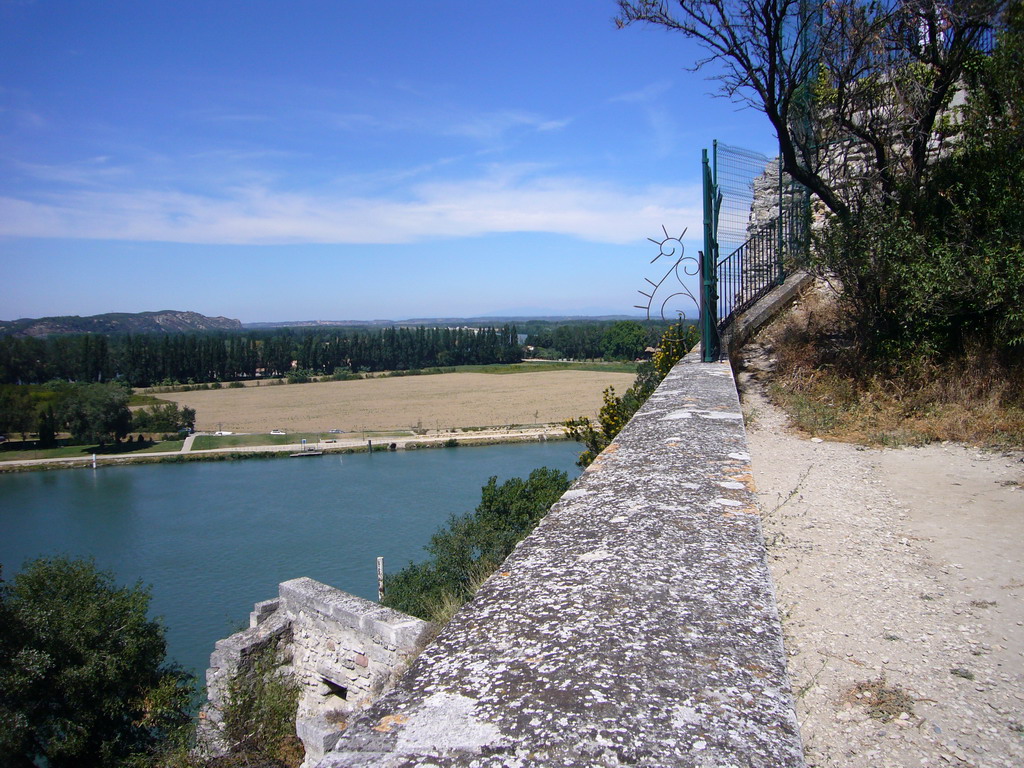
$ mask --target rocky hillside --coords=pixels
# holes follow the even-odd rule
[[[241,330],[242,325],[239,320],[222,317],[208,317],[198,313],[186,311],[163,310],[159,311],[135,313],[110,313],[85,317],[75,316],[45,317],[37,319],[27,318],[11,321],[0,321],[0,335],[37,336],[84,333],[111,334],[130,333],[134,334],[153,333],[171,333],[213,330]]]

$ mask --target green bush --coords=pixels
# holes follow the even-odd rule
[[[430,621],[442,621],[449,617],[454,608],[471,598],[477,586],[509,555],[516,544],[530,532],[570,485],[566,473],[544,467],[532,471],[527,480],[512,478],[499,486],[495,476],[482,488],[481,501],[474,512],[460,516],[453,515],[446,526],[434,534],[426,548],[432,557],[422,563],[411,563],[399,572],[385,576],[385,605]]]
[[[966,102],[947,129],[957,137],[950,150],[929,165],[922,178],[898,178],[889,196],[862,195],[845,220],[835,217],[827,222],[818,240],[817,257],[821,271],[838,277],[842,285],[841,298],[852,315],[856,341],[863,360],[882,369],[899,370],[909,363],[938,362],[961,359],[973,352],[996,353],[1007,363],[1024,363],[1024,218],[1021,214],[1021,191],[1024,185],[1024,7],[1019,1],[1008,11],[1007,26],[991,56],[978,55],[967,69]]]
[[[0,764],[7,766],[102,767],[136,765],[151,755],[170,734],[178,734],[189,725],[193,679],[180,668],[166,663],[164,628],[147,617],[150,594],[142,586],[116,587],[111,574],[97,570],[92,561],[54,558],[29,561],[11,584],[0,583]]]

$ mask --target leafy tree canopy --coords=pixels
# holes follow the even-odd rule
[[[92,561],[50,558],[29,562],[10,584],[0,582],[0,766],[19,768],[43,764],[55,767],[126,766],[150,753],[167,734],[188,724],[192,678],[176,666],[165,664],[164,627],[146,617],[150,594],[142,586],[118,587],[110,574],[97,569]]]
[[[137,431],[162,432],[175,432],[181,430],[194,428],[196,413],[194,408],[184,406],[180,407],[174,403],[169,402],[140,409],[134,413],[132,420],[132,429]]]
[[[849,357],[849,370],[857,376],[898,371],[911,359],[923,364],[991,353],[1009,367],[1023,362],[1018,350],[1024,348],[1024,268],[1020,210],[1022,123],[1020,0],[834,0],[826,3],[797,0],[620,0],[619,23],[652,23],[700,41],[708,55],[694,66],[716,62],[723,93],[764,112],[777,132],[784,171],[812,191],[822,205],[815,255],[817,270],[837,287],[856,344],[836,354]]]
[[[621,359],[632,360],[638,357],[646,348],[647,331],[638,321],[619,321],[606,331],[602,339],[602,346],[605,359]]]
[[[75,384],[66,386],[60,396],[58,418],[78,442],[103,441],[111,438],[119,440],[127,434],[131,426],[131,413],[127,405],[130,398],[130,391],[119,383],[102,384]]]

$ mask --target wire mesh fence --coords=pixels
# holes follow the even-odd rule
[[[782,174],[777,159],[741,148],[718,144],[716,155],[717,186],[721,199],[717,222],[718,254],[726,254],[716,263],[718,329],[724,330],[735,316],[783,281],[788,271],[803,260],[808,236],[808,196],[805,189]]]
[[[777,161],[754,151],[718,143],[716,157],[717,185],[722,198],[718,219],[717,237],[720,255],[730,253],[747,241],[759,218],[766,220],[765,209],[777,208],[777,200],[769,200],[773,177],[775,188],[778,184]]]

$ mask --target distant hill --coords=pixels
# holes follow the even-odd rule
[[[208,317],[196,312],[168,310],[136,313],[110,313],[84,317],[76,316],[64,316],[33,319],[27,318],[11,321],[0,321],[0,335],[41,336],[88,333],[109,334],[175,333],[214,330],[241,330],[243,326],[239,320],[222,317]]]

